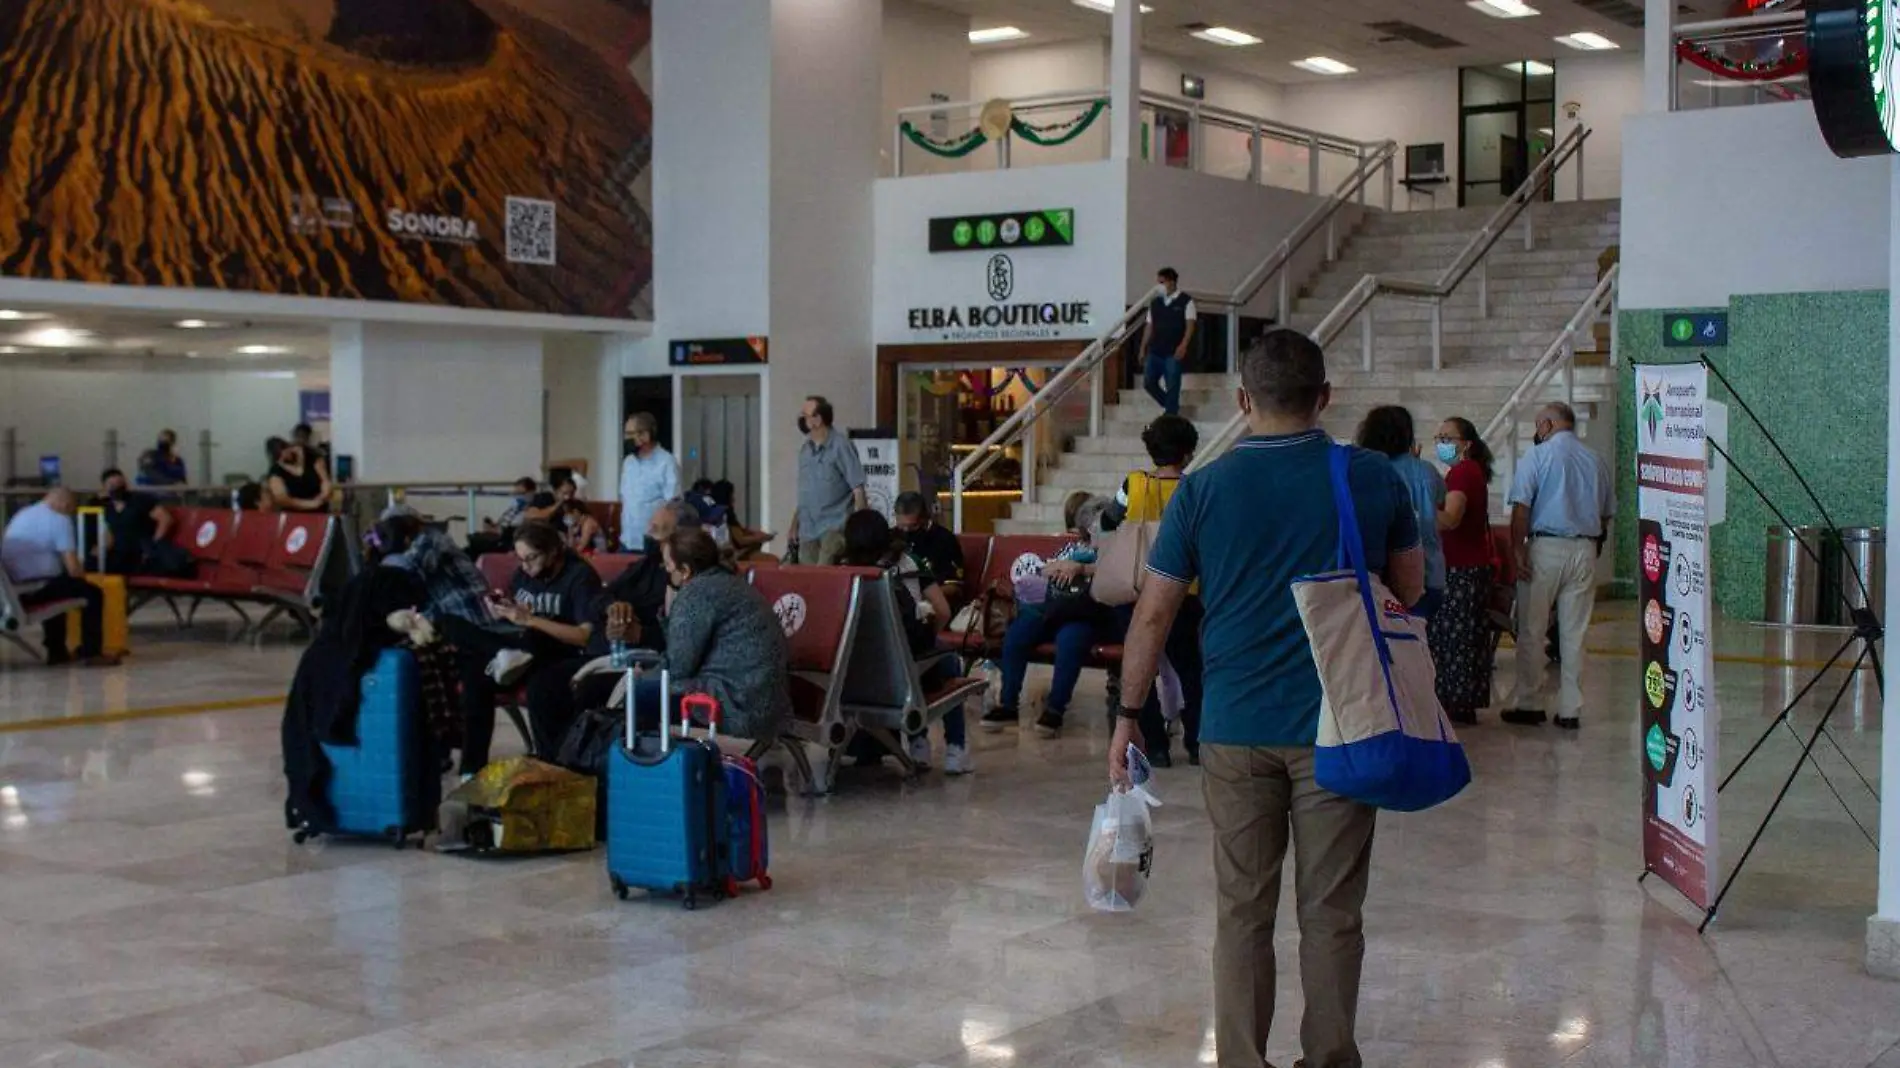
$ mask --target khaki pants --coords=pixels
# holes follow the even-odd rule
[[[825,533],[818,537],[799,541],[797,563],[801,565],[835,565],[842,559],[844,551],[844,536],[842,530],[834,530]]]
[[[1213,955],[1217,1063],[1220,1068],[1261,1068],[1274,1013],[1277,967],[1273,939],[1289,832],[1294,851],[1296,908],[1300,932],[1300,975],[1305,1004],[1301,1038],[1305,1068],[1361,1068],[1354,1032],[1364,950],[1361,911],[1368,885],[1375,809],[1320,789],[1315,782],[1313,749],[1206,745],[1202,746],[1205,802],[1214,833],[1218,928]]]
[[[1561,661],[1560,685],[1555,714],[1562,718],[1578,718],[1582,709],[1581,674],[1584,661],[1584,640],[1594,606],[1597,552],[1595,542],[1582,539],[1535,538],[1530,542],[1531,574],[1518,586],[1515,686],[1510,707],[1540,711],[1545,709],[1546,636],[1553,606],[1556,610]]]

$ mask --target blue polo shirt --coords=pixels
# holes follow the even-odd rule
[[[1296,435],[1249,437],[1231,453],[1187,477],[1170,501],[1148,563],[1149,571],[1182,583],[1200,579],[1206,615],[1202,631],[1204,685],[1201,742],[1241,746],[1312,746],[1316,741],[1321,695],[1319,678],[1290,588],[1295,578],[1336,568],[1340,559],[1337,520],[1329,469],[1330,437],[1318,430]],[[1348,473],[1370,570],[1382,571],[1390,553],[1418,547],[1419,531],[1408,489],[1385,456],[1354,449]]]

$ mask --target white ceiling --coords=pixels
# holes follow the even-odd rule
[[[324,324],[291,321],[201,317],[211,325],[193,330],[175,325],[190,316],[47,308],[23,305],[0,307],[0,367],[26,365],[108,369],[142,367],[172,370],[304,370],[328,361],[330,329]],[[264,346],[285,351],[260,354],[240,352],[245,346]]]
[[[1581,31],[1599,32],[1629,52],[1640,52],[1642,31],[1584,9],[1572,0],[1526,0],[1540,15],[1518,19],[1501,19],[1482,14],[1460,0],[1144,0],[1156,10],[1142,17],[1143,49],[1179,58],[1191,70],[1230,70],[1280,84],[1332,80],[1291,67],[1291,62],[1315,55],[1329,56],[1358,68],[1356,77],[1400,74],[1422,70],[1485,65],[1521,59],[1561,59],[1582,54],[1555,42],[1554,37]],[[1110,15],[1076,6],[1071,0],[922,0],[933,6],[970,15],[972,29],[1013,24],[1032,36],[1014,44],[975,46],[979,51],[1108,36]],[[1403,40],[1387,41],[1367,24],[1402,20],[1461,42],[1463,47],[1438,50]],[[1263,38],[1262,44],[1236,48],[1209,43],[1189,36],[1182,26],[1196,23],[1227,26]],[[1691,21],[1726,15],[1728,0],[1679,0],[1679,18]],[[1644,0],[1629,0],[1639,10]]]

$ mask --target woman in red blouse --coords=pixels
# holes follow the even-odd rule
[[[1447,570],[1446,601],[1428,623],[1428,637],[1437,672],[1437,694],[1454,723],[1476,724],[1478,710],[1490,705],[1494,652],[1486,610],[1493,577],[1488,509],[1489,484],[1494,474],[1492,454],[1470,421],[1454,417],[1441,424],[1436,437],[1436,458],[1448,467],[1446,500],[1437,518]]]

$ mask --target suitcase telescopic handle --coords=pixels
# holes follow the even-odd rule
[[[636,751],[636,715],[638,670],[630,666],[626,671],[626,699],[625,744],[629,753]],[[670,672],[663,667],[660,673],[661,698],[660,703],[660,750],[663,755],[670,750],[669,734],[670,730]]]

